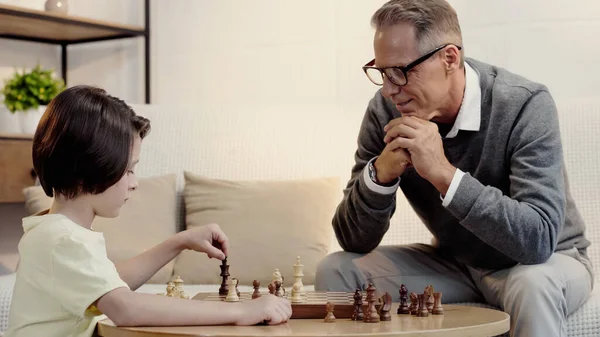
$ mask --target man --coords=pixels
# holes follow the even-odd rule
[[[369,103],[360,131],[352,175],[333,220],[336,236],[343,250],[326,257],[318,267],[315,286],[317,290],[351,291],[372,282],[379,290],[397,294],[402,283],[410,290],[420,294],[429,283],[443,293],[444,302],[484,301],[501,308],[511,315],[511,336],[566,336],[566,318],[588,298],[593,282],[593,272],[585,251],[590,243],[584,236],[585,226],[571,198],[565,173],[556,107],[546,87],[497,67],[464,57],[461,33],[456,13],[445,0],[391,0],[373,15],[375,59],[363,67],[369,79],[382,88]],[[434,237],[434,244],[378,247],[394,213],[398,187]]]

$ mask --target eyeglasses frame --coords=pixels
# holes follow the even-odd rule
[[[415,67],[431,57],[436,53],[450,45],[455,45],[460,51],[463,47],[451,43],[447,43],[436,48],[420,57],[406,66],[394,66],[383,68],[379,68],[374,66],[375,62],[375,58],[363,66],[362,68],[365,73],[371,82],[378,86],[382,86],[383,84],[378,84],[372,81],[367,72],[369,68],[377,70],[381,73],[383,79],[385,74],[388,79],[392,83],[398,86],[404,86],[408,84],[408,72],[412,70]],[[385,72],[388,69],[399,69],[403,74],[405,79],[405,83],[403,84],[396,83],[392,78],[388,77]]]

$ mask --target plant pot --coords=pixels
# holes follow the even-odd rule
[[[18,111],[17,114],[19,116],[21,129],[21,133],[31,135],[35,134],[38,124],[42,116],[46,109],[46,106],[40,106],[36,109],[33,108],[25,111]]]
[[[45,10],[49,12],[56,12],[66,14],[68,13],[68,1],[66,0],[46,0],[45,5]]]
[[[7,107],[2,104],[0,107],[0,133],[7,134],[18,134],[22,132],[21,129],[19,116],[10,112]]]

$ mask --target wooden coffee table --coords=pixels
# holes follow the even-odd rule
[[[103,337],[181,337],[202,336],[247,337],[278,336],[311,337],[363,336],[372,337],[417,336],[423,337],[428,336],[460,337],[465,336],[494,336],[503,334],[509,330],[509,315],[501,311],[483,308],[457,305],[444,305],[444,315],[430,315],[426,317],[420,317],[396,314],[397,302],[390,311],[393,320],[376,323],[367,323],[338,318],[335,323],[326,323],[321,319],[293,319],[284,324],[271,326],[260,325],[252,326],[196,326],[174,327],[144,327],[128,328],[116,327],[109,319],[99,322],[98,329],[99,335]]]

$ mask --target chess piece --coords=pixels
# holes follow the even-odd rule
[[[220,267],[221,271],[220,276],[222,277],[222,281],[221,285],[219,289],[219,295],[226,295],[228,292],[228,287],[227,282],[230,275],[229,272],[229,265],[227,265],[227,256],[226,258],[222,260],[222,263]]]
[[[440,292],[434,292],[433,296],[434,298],[434,305],[432,310],[432,314],[437,315],[442,315],[445,313],[444,312],[441,301],[442,295],[442,293]]]
[[[283,286],[284,278],[278,268],[275,268],[275,269],[272,276],[272,280],[273,282],[278,281],[280,282],[280,286],[282,291],[282,294],[285,294],[285,290]]]
[[[433,294],[434,292],[432,284],[425,287],[425,289],[424,294],[426,306],[429,313],[432,313],[434,302]]]
[[[425,298],[426,294],[418,294],[418,302],[417,317],[428,317],[429,315],[429,311],[427,310]]]
[[[166,292],[166,296],[169,297],[174,297],[174,293],[175,287],[174,282],[170,281],[169,281],[167,285]]]
[[[327,302],[326,307],[326,311],[327,313],[324,319],[324,322],[329,323],[334,323],[336,319],[333,313],[334,308],[334,304],[331,302]]]
[[[269,283],[268,288],[270,294],[275,294],[275,286],[274,282],[270,282],[272,283]]]
[[[351,319],[355,321],[361,321],[365,318],[364,317],[362,309],[363,303],[362,298],[362,294],[358,288],[355,290],[353,306],[354,304],[354,310]]]
[[[408,291],[405,285],[403,284],[402,284],[399,291],[400,297],[399,296],[400,302],[400,304],[397,311],[397,314],[410,314],[410,311],[407,303],[408,295]]]
[[[182,298],[185,299],[189,299],[189,295],[186,294],[183,288],[183,280],[179,277],[181,276],[176,276],[174,280],[173,279],[174,288],[173,293],[174,297]]]
[[[380,320],[383,321],[389,321],[391,320],[391,316],[389,312],[391,308],[392,302],[392,298],[390,294],[386,292],[385,292],[380,299],[381,305],[381,306],[379,310]]]
[[[225,299],[226,302],[238,302],[240,299],[238,295],[237,296],[236,288],[238,281],[236,278],[232,278],[227,281],[228,289],[228,293]]]
[[[411,303],[409,309],[411,315],[417,315],[418,309],[418,297],[416,293],[412,292],[411,294],[410,292],[410,299]]]
[[[301,289],[301,283],[297,282],[293,284],[292,291],[291,302],[294,303],[300,303],[304,302],[304,297],[302,296]]]
[[[258,280],[254,280],[253,283],[254,291],[252,295],[252,299],[254,299],[262,296],[260,292],[260,283]]]
[[[380,322],[380,317],[375,306],[376,299],[375,298],[375,293],[376,289],[371,282],[366,290],[367,292],[367,301],[368,305],[366,313],[364,315],[364,322],[369,323],[376,323]]]
[[[275,285],[275,295],[279,297],[283,297],[284,294],[282,289],[281,282],[279,281],[274,281]]]
[[[296,264],[293,265],[294,275],[293,273],[294,281],[294,285],[299,282],[299,291],[301,296],[305,296],[307,294],[306,293],[303,286],[302,277],[304,276],[303,271],[303,266],[300,262],[300,258],[298,255],[297,258]],[[294,295],[292,292],[292,296]]]

